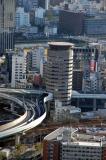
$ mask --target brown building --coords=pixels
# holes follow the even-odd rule
[[[94,132],[94,128],[91,129],[93,129],[93,133],[91,130],[87,129],[88,130],[90,131],[89,134],[86,132],[85,133],[86,129],[84,130],[80,129],[72,128],[73,127],[69,128],[62,127],[54,131],[48,135],[44,138],[43,147],[43,160],[106,160],[106,137],[100,134],[99,135],[99,131],[103,133],[103,130],[98,128],[97,127],[98,131]],[[104,134],[105,136],[105,132],[104,130]],[[92,135],[95,134],[95,136]]]
[[[52,141],[48,141],[44,140],[43,143],[43,149],[44,147],[43,152],[43,160],[50,160],[48,159],[56,160],[60,160],[60,154],[59,156],[60,152],[60,143],[56,141],[57,142],[50,140]]]
[[[83,13],[79,13],[71,12],[67,10],[61,10],[59,14],[59,27],[58,32],[62,34],[62,33],[64,34],[79,35],[83,34],[83,29],[84,15]]]
[[[53,93],[54,97],[55,100],[59,100],[62,104],[62,106],[66,106],[70,105],[71,101],[70,102],[72,90],[72,80],[73,62],[73,44],[64,42],[51,42],[50,44],[49,42],[49,47],[47,57],[46,72],[45,78],[46,80],[46,87],[47,91]]]

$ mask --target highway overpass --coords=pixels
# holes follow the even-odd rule
[[[44,90],[38,90],[34,89],[36,90],[32,89],[18,89],[4,88],[0,88],[0,93],[16,94],[24,94],[22,95],[26,94],[33,95],[35,94],[40,95],[44,93],[49,93]],[[104,99],[105,101],[106,97],[106,96],[105,92],[104,94],[94,94],[88,93],[90,94],[86,93],[87,94],[83,93],[80,93],[76,91],[72,91],[72,97],[70,98],[74,98],[83,99],[81,98],[90,99]]]
[[[46,93],[46,94],[42,92],[38,92],[40,98],[37,101],[37,103],[30,101],[26,99],[25,100],[21,99],[18,97],[11,95],[10,96],[10,92],[11,90],[13,94],[15,91],[15,90],[2,89],[3,92],[0,93],[0,98],[2,98],[8,100],[12,102],[14,102],[20,106],[20,110],[23,107],[25,111],[24,116],[23,114],[20,118],[13,120],[13,121],[0,126],[0,139],[13,135],[18,134],[16,133],[21,133],[31,129],[37,126],[42,123],[42,122],[45,118],[47,113],[45,105],[48,101],[52,100],[53,97],[51,93]],[[25,92],[22,91],[22,92],[20,91],[21,94]],[[6,91],[8,90],[8,92]],[[4,93],[5,92],[7,93]]]
[[[5,124],[7,125],[1,126],[0,133],[0,139],[12,135],[19,133],[21,133],[31,129],[37,126],[42,123],[42,122],[45,118],[47,114],[46,108],[45,106],[46,102],[47,102],[53,99],[53,95],[50,93],[48,93],[44,90],[40,90],[22,89],[16,89],[4,88],[0,88],[0,98],[5,98],[3,99],[9,100],[12,102],[14,102],[20,106],[21,109],[23,107],[25,111],[24,115],[21,116],[24,116],[19,118],[21,119],[16,119],[15,121]],[[77,91],[73,91],[72,93],[72,97],[69,98],[82,99],[93,99],[94,101],[94,108],[96,107],[95,104],[96,106],[95,100],[97,99],[101,99],[106,100],[106,94],[90,94],[78,93]],[[18,95],[38,95],[39,98],[37,102],[38,103],[30,101],[27,99],[20,98],[16,95],[20,94]],[[43,94],[43,98],[42,96]],[[24,96],[20,96],[22,97]],[[3,128],[4,126],[4,130]]]

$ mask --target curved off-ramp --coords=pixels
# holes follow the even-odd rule
[[[43,102],[43,108],[39,106],[34,107],[36,108],[35,112],[39,111],[36,109],[40,109],[40,111],[41,109],[40,114],[37,115],[37,113],[35,117],[34,115],[35,113],[33,112],[34,110],[31,106],[30,109],[32,108],[32,112],[33,114],[32,113],[31,118],[29,115],[29,119],[25,118],[28,116],[28,109],[29,107],[27,102],[27,105],[23,103],[23,101],[11,95],[11,96],[7,94],[3,93],[0,93],[0,97],[11,100],[12,101],[16,103],[21,107],[24,107],[25,111],[24,115],[25,121],[23,118],[23,114],[21,118],[20,116],[21,121],[18,120],[20,119],[16,120],[18,119],[14,120],[18,123],[16,124],[15,122],[15,125],[13,121],[13,124],[11,121],[11,126],[8,126],[6,123],[7,127],[6,129],[5,127],[5,130],[0,131],[0,139],[3,138],[19,133],[29,130],[37,126],[42,123],[42,122],[45,118],[47,113],[45,105],[46,103],[47,102],[53,99],[53,95],[51,93],[47,93],[46,92],[47,96],[43,98],[45,99],[41,99],[43,100],[42,104]],[[30,118],[31,120],[30,122],[29,120]],[[40,105],[39,102],[38,105]],[[19,123],[22,122],[21,124]],[[43,113],[42,111],[43,109]]]

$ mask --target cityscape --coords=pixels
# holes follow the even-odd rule
[[[0,160],[106,160],[106,0],[0,0]]]

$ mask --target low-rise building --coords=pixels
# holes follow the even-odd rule
[[[105,136],[95,135],[96,133],[103,132],[95,128],[90,128],[86,130],[86,128],[67,128],[61,127],[48,135],[44,138],[43,145],[43,160],[49,160],[47,159],[56,160],[95,160],[105,160],[106,158],[106,138]]]
[[[68,122],[73,121],[78,121],[80,119],[81,109],[77,107],[73,106],[69,105],[71,106],[64,106],[66,107],[62,106],[61,102],[60,102],[57,100],[55,100],[55,110],[53,116],[52,116],[54,121],[57,122],[63,122],[64,121],[65,122],[70,121]]]

